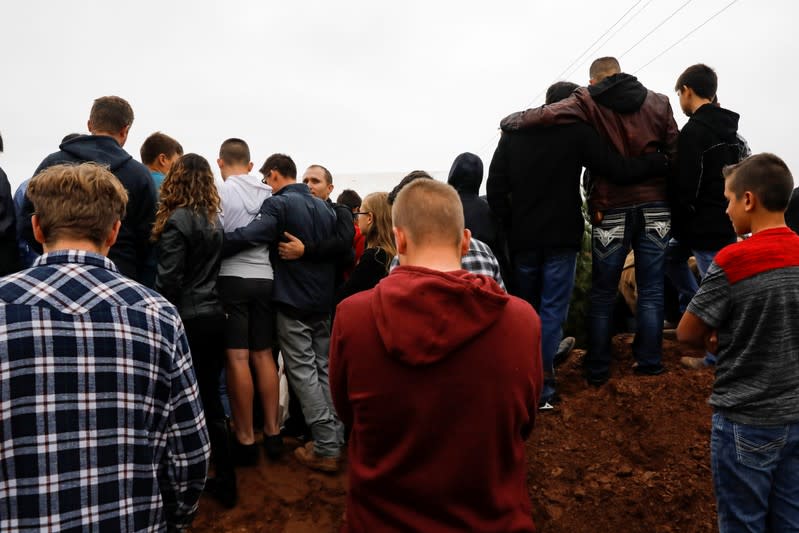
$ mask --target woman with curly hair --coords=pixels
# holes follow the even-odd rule
[[[340,288],[336,299],[337,303],[355,293],[373,288],[389,271],[389,266],[396,253],[392,228],[391,207],[388,203],[388,193],[378,192],[367,195],[362,201],[360,211],[355,213],[356,223],[365,238],[365,249],[358,263],[344,285]]]
[[[175,162],[162,183],[160,202],[152,232],[152,240],[156,242],[158,260],[155,289],[176,306],[185,327],[207,423],[216,478],[207,480],[206,489],[227,507],[235,506],[237,498],[235,475],[230,449],[229,431],[218,391],[219,378],[224,361],[225,348],[224,341],[225,315],[216,291],[216,283],[220,265],[223,236],[222,226],[218,224],[220,200],[209,163],[201,156],[191,153],[183,156]]]

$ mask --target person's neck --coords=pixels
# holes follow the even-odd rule
[[[461,262],[461,258],[455,254],[451,248],[442,249],[436,248],[429,248],[410,251],[400,255],[400,264],[404,266],[416,266],[438,271],[446,272],[458,270],[462,269]]]
[[[692,104],[691,109],[691,113],[693,114],[701,107],[707,104],[711,104],[712,102],[711,100],[707,99],[697,98]]]
[[[249,169],[245,166],[230,166],[225,168],[220,172],[224,181],[230,176],[245,175],[249,174]]]
[[[751,232],[753,235],[766,230],[787,227],[785,222],[784,213],[780,212],[765,212],[751,218]]]
[[[82,239],[77,239],[63,238],[48,244],[49,243],[42,243],[43,252],[48,253],[65,250],[79,250],[103,255],[107,255],[109,249],[98,246],[90,240]]]

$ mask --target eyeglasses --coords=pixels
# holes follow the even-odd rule
[[[354,212],[353,214],[353,218],[357,218],[357,216],[362,215],[367,215],[372,213],[370,212]]]

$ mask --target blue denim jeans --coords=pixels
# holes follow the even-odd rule
[[[799,423],[776,426],[759,427],[735,423],[718,413],[714,413],[712,419],[711,450],[712,474],[717,503],[719,533],[742,532],[799,532]]]
[[[666,274],[679,293],[680,303],[680,311],[684,312],[688,304],[698,289],[698,284],[687,263],[689,258],[692,254],[696,261],[698,270],[701,278],[705,276],[709,267],[719,250],[702,250],[692,249],[682,244],[675,239],[671,239],[668,246],[666,261]],[[707,352],[705,356],[705,363],[713,366],[716,362],[715,355]]]
[[[589,317],[589,348],[584,362],[587,377],[591,380],[602,381],[608,379],[611,360],[611,332],[612,316],[622,270],[630,248],[634,250],[637,293],[636,323],[637,328],[633,345],[633,354],[640,370],[655,372],[661,369],[662,333],[664,310],[663,294],[665,253],[670,237],[670,212],[665,202],[654,202],[625,208],[609,210],[603,213],[603,219],[592,227],[592,284]]]
[[[541,350],[544,374],[544,387],[541,397],[541,403],[551,400],[556,389],[553,360],[562,337],[562,326],[566,320],[575,280],[577,249],[541,249],[521,252],[514,255],[514,271],[517,295],[531,304],[537,311],[541,320],[542,338]]]

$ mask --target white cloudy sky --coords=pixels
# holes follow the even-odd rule
[[[480,154],[487,166],[496,143],[496,129],[501,116],[529,105],[543,103],[542,91],[632,6],[630,13],[565,78],[585,85],[589,60],[602,55],[619,56],[624,71],[635,73],[648,88],[670,95],[679,125],[685,122],[672,89],[678,75],[689,65],[703,61],[718,70],[720,103],[742,114],[740,129],[755,151],[774,151],[799,175],[799,159],[791,132],[799,120],[799,107],[792,102],[799,42],[794,36],[799,4],[789,0],[741,0],[643,70],[642,66],[726,5],[730,0],[505,1],[367,1],[245,2],[80,0],[72,2],[31,0],[4,4],[0,25],[0,48],[3,52],[0,127],[6,147],[0,161],[14,186],[29,176],[44,156],[57,149],[58,142],[67,132],[84,132],[92,99],[113,93],[129,99],[137,116],[126,148],[137,158],[140,144],[147,135],[159,129],[177,138],[186,148],[214,160],[220,141],[235,135],[249,141],[256,165],[277,150],[292,155],[300,168],[318,162],[333,170],[339,190],[353,182],[345,177],[369,172],[401,174],[415,168],[446,172],[456,154],[467,150]],[[360,192],[390,187],[394,180],[366,183],[361,175]],[[678,13],[629,52],[625,52],[677,9]]]

